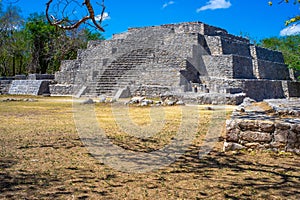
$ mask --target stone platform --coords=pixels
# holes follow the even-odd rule
[[[49,87],[49,85],[51,81],[47,80],[13,80],[11,84],[9,89],[8,94],[17,95],[37,95],[50,94]]]
[[[257,103],[244,103],[239,106],[238,109],[233,112],[231,119],[226,121],[226,140],[224,144],[224,151],[243,149],[261,149],[277,151],[286,151],[300,153],[300,98],[292,98],[290,99],[272,99]]]

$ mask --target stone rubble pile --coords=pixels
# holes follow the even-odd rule
[[[161,96],[160,100],[156,100],[148,99],[145,97],[137,96],[133,97],[129,100],[124,103],[126,105],[137,105],[142,107],[147,106],[168,106],[181,105],[185,105],[185,103],[181,100],[180,100],[175,97],[171,95]],[[97,102],[102,103],[112,103],[119,102],[119,100],[112,98],[108,98],[105,96],[101,96],[98,101],[94,100],[90,98],[85,100],[80,103],[83,104],[93,104]]]

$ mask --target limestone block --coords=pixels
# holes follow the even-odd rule
[[[297,134],[295,132],[291,131],[289,131],[287,138],[287,148],[293,148],[291,149],[295,148],[295,147],[297,143]]]
[[[251,120],[243,120],[245,121],[241,121],[239,124],[239,126],[242,131],[258,131],[259,129],[259,127],[257,123],[255,122],[257,121]]]
[[[176,102],[176,105],[185,105],[185,103],[181,100],[180,100]]]
[[[269,133],[273,133],[275,129],[275,126],[273,122],[258,122],[258,126],[259,126],[261,131]]]
[[[223,151],[239,150],[245,149],[246,147],[240,144],[236,143],[228,142],[224,142],[223,149]]]
[[[239,120],[235,119],[229,119],[231,120],[226,120],[226,128],[229,130],[234,128],[238,128],[238,124]]]
[[[277,122],[275,126],[277,131],[279,128],[281,130],[285,130],[290,129],[290,124],[289,123],[279,122],[278,123]]]
[[[300,124],[293,124],[291,127],[291,131],[295,132],[296,133],[300,134]]]
[[[274,138],[275,142],[287,143],[285,142],[287,142],[287,138],[289,133],[289,130],[276,130],[274,133]]]
[[[238,142],[239,138],[239,136],[240,130],[236,128],[234,128],[227,132],[226,137],[226,141],[237,142]]]
[[[240,135],[240,139],[243,140],[251,142],[270,142],[272,139],[272,137],[270,133],[261,132],[251,131],[244,131],[246,132],[241,132]]]
[[[92,100],[94,99],[86,99],[88,100],[84,100],[81,104],[93,104],[96,103]]]

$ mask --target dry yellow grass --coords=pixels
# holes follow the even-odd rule
[[[0,102],[0,199],[155,199],[300,199],[300,193],[300,160],[299,156],[290,154],[277,154],[269,152],[254,152],[225,153],[221,151],[221,142],[217,144],[215,149],[208,155],[199,160],[198,152],[208,128],[207,124],[216,111],[208,111],[200,107],[200,114],[199,127],[194,140],[188,151],[175,162],[161,169],[144,173],[126,173],[117,171],[95,159],[85,147],[81,141],[74,124],[72,104],[71,99],[59,98],[37,98],[38,102]],[[180,116],[179,107],[165,107],[166,119],[166,125],[161,132],[146,140],[139,139],[127,134],[118,127],[114,118],[109,104],[96,104],[96,110],[97,118],[101,127],[105,130],[113,142],[121,147],[139,152],[148,152],[166,145],[174,135],[180,122]],[[139,125],[146,126],[152,122],[149,116],[150,108],[131,107],[129,113],[133,122]]]

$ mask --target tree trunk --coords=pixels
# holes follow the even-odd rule
[[[16,64],[15,57],[16,56],[13,56],[12,70],[12,74],[14,77],[16,73],[16,69],[15,62]]]
[[[19,74],[22,74],[23,61],[23,57],[21,55],[19,65]]]

